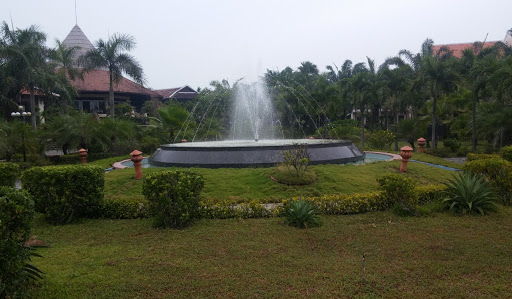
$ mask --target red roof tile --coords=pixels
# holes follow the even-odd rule
[[[79,79],[76,79],[70,83],[80,92],[109,92],[109,75],[108,71],[104,70],[93,70],[86,73],[84,73],[83,80]],[[155,94],[154,92],[146,88],[141,85],[123,77],[118,84],[113,86],[114,92],[126,93],[139,94],[144,94],[154,96]]]
[[[473,48],[474,44],[475,43],[462,43],[460,44],[455,44],[435,45],[433,46],[433,50],[434,56],[441,48],[442,47],[447,47],[453,54],[453,56],[458,58],[462,57],[462,53],[465,49],[469,49]],[[485,42],[484,47],[485,48],[493,46],[497,42]]]

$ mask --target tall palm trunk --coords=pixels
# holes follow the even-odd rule
[[[395,134],[394,143],[394,150],[397,151],[398,151],[398,135],[397,131],[398,123],[399,115],[398,117],[397,109],[395,108],[393,108],[394,126],[394,136]]]
[[[476,150],[477,145],[477,141],[476,122],[476,109],[478,97],[476,90],[473,95],[472,112],[472,142],[473,150]]]
[[[432,124],[432,147],[433,149],[437,148],[437,143],[436,120],[437,122],[436,115],[437,97],[434,93],[433,101],[433,105]]]
[[[110,73],[110,80],[109,97],[110,115],[113,120],[114,118],[114,96],[113,85],[112,70]]]
[[[31,121],[33,129],[36,130],[37,128],[35,104],[35,94],[34,85],[32,84],[29,85],[30,99],[30,103],[31,109],[30,107],[31,117]]]
[[[361,149],[364,149],[364,145],[365,141],[364,134],[365,121],[364,110],[365,104],[364,106],[364,101],[365,100],[361,99],[361,105],[360,109],[361,119]]]

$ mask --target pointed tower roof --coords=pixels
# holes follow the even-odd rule
[[[84,54],[88,51],[94,49],[93,45],[78,25],[75,25],[67,36],[62,43],[64,45],[67,47],[77,47],[75,58],[80,56]]]

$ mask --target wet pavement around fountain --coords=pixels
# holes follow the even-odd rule
[[[394,157],[387,153],[377,153],[373,152],[371,153],[366,153],[366,156],[364,160],[365,161],[346,163],[348,165],[354,165],[352,164],[360,165],[365,164],[382,161],[389,161],[393,159],[394,159]],[[125,160],[120,162],[116,163],[115,168],[118,168],[133,167],[133,163],[129,160]],[[144,158],[142,162],[142,167],[145,168],[156,167],[151,165],[150,165],[147,158]],[[342,165],[346,165],[344,164],[339,164]],[[124,167],[119,167],[119,166],[123,166]]]

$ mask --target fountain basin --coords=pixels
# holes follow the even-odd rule
[[[198,142],[171,144],[163,145],[153,153],[148,160],[149,164],[154,166],[177,167],[229,168],[239,168],[255,166],[258,167],[267,167],[272,166],[283,161],[282,152],[289,149],[294,149],[296,143],[306,143],[311,156],[311,164],[339,164],[364,160],[365,154],[358,147],[348,140],[306,139],[287,139],[285,140],[262,140],[258,141],[250,140],[226,141]]]

